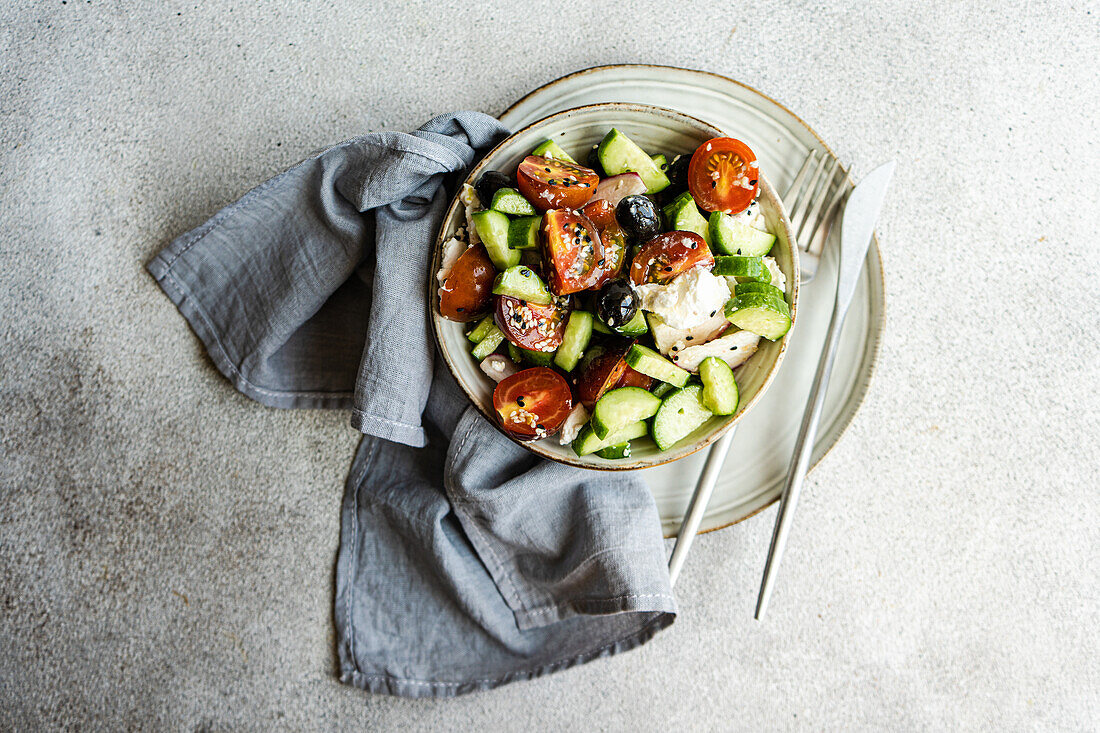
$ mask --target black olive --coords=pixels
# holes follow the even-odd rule
[[[600,290],[597,296],[596,308],[598,317],[605,323],[614,328],[622,327],[634,317],[639,307],[638,299],[634,292],[625,280],[619,279],[607,283]]]
[[[505,187],[511,187],[512,183],[508,176],[497,171],[489,171],[484,173],[475,185],[475,189],[481,202],[483,208],[489,208],[493,197],[498,190]]]
[[[671,182],[668,188],[679,191],[687,189],[688,185],[688,169],[692,155],[688,154],[677,156],[669,166],[666,174]]]
[[[594,171],[600,179],[607,177],[606,173],[603,168],[598,155],[598,148],[592,148],[587,156],[586,163],[587,167]]]
[[[661,232],[661,218],[660,213],[653,201],[645,195],[632,195],[623,198],[616,207],[616,220],[627,235],[628,241],[632,243],[643,243]]]

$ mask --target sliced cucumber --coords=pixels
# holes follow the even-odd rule
[[[626,355],[625,360],[628,366],[644,375],[654,378],[681,388],[686,384],[690,376],[689,372],[677,366],[657,352],[645,346],[634,344]]]
[[[503,213],[489,209],[472,214],[471,218],[478,235],[481,239],[491,260],[496,268],[502,271],[518,264],[520,259],[520,250],[509,249],[508,242],[509,218]]]
[[[605,447],[596,452],[596,455],[605,459],[621,459],[630,457],[631,451],[629,442],[616,445]]]
[[[732,370],[726,362],[716,357],[708,357],[699,364],[699,373],[703,386],[702,398],[704,406],[713,413],[717,415],[731,415],[736,411],[739,400],[739,391]]]
[[[671,393],[665,398],[656,412],[652,425],[651,434],[659,449],[667,450],[705,423],[713,414],[707,409],[702,400],[703,386],[696,384],[690,384]]]
[[[627,336],[638,336],[644,334],[648,331],[648,325],[642,310],[639,308],[629,322],[618,328],[613,329],[614,331]]]
[[[711,212],[708,224],[709,237],[708,242],[715,251],[728,255],[764,256],[771,250],[776,239],[775,235],[755,229],[744,222],[719,211]]]
[[[646,390],[636,387],[623,387],[606,392],[595,405],[590,423],[597,436],[602,439],[607,438],[612,433],[640,420],[644,420],[654,415],[662,403],[660,399]]]
[[[553,140],[547,139],[533,150],[531,154],[537,156],[542,156],[548,158],[559,160],[576,165],[576,161],[567,153]]]
[[[555,351],[545,352],[530,350],[519,347],[519,350],[522,355],[523,359],[532,365],[546,367],[550,366],[553,361],[555,355]]]
[[[496,276],[492,292],[495,294],[508,296],[539,305],[549,305],[552,301],[552,297],[544,282],[531,268],[523,265],[517,265],[508,268]]]
[[[538,243],[538,233],[541,225],[542,217],[538,216],[522,216],[510,221],[508,233],[508,248],[519,250],[528,250],[536,248]]]
[[[672,385],[666,382],[660,382],[651,390],[654,395],[662,398],[669,392],[676,388]]]
[[[665,155],[661,154],[651,156],[651,159],[658,167],[662,172],[667,171],[667,159]]]
[[[495,327],[494,322],[494,317],[491,315],[484,318],[467,334],[467,338],[475,344],[480,343],[490,333],[491,329]]]
[[[504,335],[502,331],[494,325],[491,324],[489,332],[485,335],[483,339],[474,346],[471,353],[476,360],[480,361],[494,352],[504,340]]]
[[[553,362],[564,371],[571,372],[576,366],[588,345],[591,339],[594,318],[591,313],[581,310],[575,310],[570,313],[562,342],[557,351]]]
[[[509,341],[507,344],[508,355],[511,361],[517,365],[521,363],[523,359],[523,354],[519,347]]]
[[[669,223],[671,229],[679,231],[689,231],[700,235],[709,245],[711,235],[709,231],[707,221],[701,214],[690,192],[684,192],[677,197],[662,209]]]
[[[533,216],[537,214],[535,207],[521,194],[516,189],[504,187],[500,189],[494,194],[490,208],[501,213],[517,216]]]
[[[740,328],[768,339],[774,341],[785,335],[791,327],[790,310],[785,300],[770,293],[749,292],[733,297],[726,306],[726,316],[729,321]]]
[[[572,446],[578,456],[588,455],[611,445],[617,445],[643,437],[648,433],[648,425],[643,421],[638,421],[614,433],[602,441],[595,433],[590,423],[585,425],[578,434],[577,438],[573,441]]]
[[[742,295],[746,293],[753,292],[764,293],[773,295],[781,300],[786,299],[783,291],[773,285],[767,283],[755,282],[748,282],[735,284],[734,295]]]
[[[593,324],[593,328],[597,333],[608,334],[613,334],[614,332],[608,325],[598,318],[595,318]]]
[[[732,276],[737,278],[765,283],[770,283],[771,277],[770,272],[761,257],[755,257],[732,255],[716,257],[713,273],[717,275]]]
[[[619,130],[612,128],[605,136],[599,145],[598,157],[608,177],[634,171],[640,176],[647,187],[647,193],[656,193],[667,187],[670,182],[667,176],[640,147]]]

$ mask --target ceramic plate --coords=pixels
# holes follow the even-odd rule
[[[748,142],[761,161],[762,168],[780,193],[786,190],[810,150],[834,156],[821,139],[793,113],[756,90],[723,77],[700,71],[645,65],[620,65],[594,68],[572,74],[533,91],[500,115],[502,122],[515,130],[562,110],[603,102],[627,102],[667,107],[696,117]],[[741,421],[700,530],[714,530],[742,520],[762,510],[778,498],[831,311],[837,264],[835,256],[839,226],[835,226],[815,280],[800,290],[798,322],[781,370],[760,403]],[[878,353],[885,312],[885,294],[878,242],[872,242],[865,268],[845,324],[813,456],[815,466],[840,437],[858,409],[868,386]],[[667,534],[677,531],[707,452],[703,451],[672,464],[644,469],[644,476],[655,497]]]

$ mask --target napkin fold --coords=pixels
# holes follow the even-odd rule
[[[350,408],[352,424],[364,434],[351,465],[343,501],[334,611],[342,680],[373,692],[413,697],[454,696],[548,673],[637,646],[674,621],[675,614],[658,514],[649,491],[636,475],[586,471],[544,461],[503,437],[472,407],[434,351],[426,289],[432,241],[453,190],[473,161],[508,134],[497,120],[477,112],[460,112],[436,117],[413,133],[371,133],[330,147],[264,183],[172,243],[151,260],[147,268],[201,339],[218,369],[244,394],[270,407]]]

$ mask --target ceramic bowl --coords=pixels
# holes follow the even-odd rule
[[[721,130],[694,117],[658,107],[623,103],[607,103],[580,107],[551,115],[516,132],[487,154],[465,179],[471,186],[485,171],[496,170],[511,173],[531,150],[545,139],[552,139],[582,164],[593,145],[597,144],[611,127],[616,127],[651,154],[664,153],[670,161],[676,154],[687,154],[710,138],[727,135],[737,137],[737,130]],[[660,465],[688,456],[715,441],[752,409],[772,381],[783,358],[792,331],[776,342],[762,340],[756,353],[735,371],[740,393],[739,410],[732,416],[714,417],[670,449],[661,452],[648,437],[631,442],[632,454],[628,459],[608,460],[591,455],[579,458],[569,445],[560,445],[557,435],[531,442],[514,441],[541,457],[575,466],[597,470],[634,470]],[[445,319],[438,313],[438,283],[435,276],[441,266],[442,246],[466,220],[464,208],[457,194],[446,213],[434,246],[427,283],[433,326],[439,349],[453,376],[475,406],[499,430],[499,422],[491,403],[494,384],[481,370],[471,354],[464,324]],[[798,285],[798,257],[789,220],[777,194],[767,179],[766,171],[761,171],[759,187],[760,205],[770,231],[778,237],[772,253],[788,282],[787,299],[793,320],[796,316]]]

